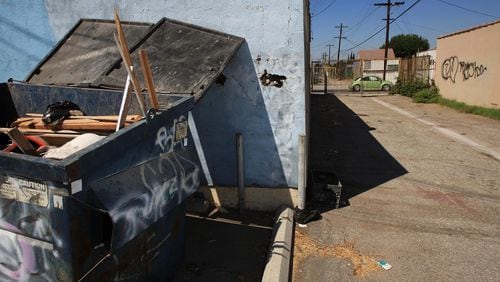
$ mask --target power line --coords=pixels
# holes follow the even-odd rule
[[[328,47],[328,63],[330,66],[331,62],[331,47],[335,45],[333,44],[329,44],[325,45]]]
[[[342,50],[345,51],[349,51],[354,49],[368,41],[377,35],[385,29],[385,27],[383,27],[376,32],[360,43],[348,49]],[[406,9],[399,15],[395,18],[390,21],[390,25],[391,24],[406,13],[411,9],[422,0],[416,0],[413,4]]]
[[[447,32],[445,31],[436,29],[432,27],[421,25],[413,23],[410,24],[413,26],[414,26],[430,30],[430,31],[434,31],[434,32],[443,34]]]
[[[497,19],[500,19],[500,17],[493,15],[485,13],[475,10],[470,9],[465,7],[442,0],[438,0],[438,1],[454,7],[458,8],[474,13],[486,16]]]
[[[324,41],[323,41],[312,46],[311,48],[317,48],[322,47],[327,43],[331,42],[331,39],[329,39]]]
[[[341,49],[341,40],[347,38],[342,36],[343,28],[347,28],[349,27],[342,24],[344,23],[341,23],[340,26],[335,26],[335,28],[339,28],[340,30],[339,36],[333,38],[338,38],[339,40],[337,59],[337,65],[339,62]]]
[[[352,26],[352,27],[346,34],[346,36],[348,32],[349,34],[353,32],[358,29],[365,20],[380,8],[381,7],[375,7],[375,9],[374,9],[370,12],[358,22]]]
[[[323,9],[319,12],[314,14],[314,15],[311,16],[311,18],[315,17],[323,13],[324,12],[338,0],[334,0]]]
[[[387,2],[385,3],[376,3],[373,5],[378,6],[386,6],[386,18],[384,19],[386,22],[386,28],[384,55],[383,76],[383,80],[387,79],[386,78],[387,60],[389,44],[389,38],[390,22],[391,20],[390,15],[390,11],[392,6],[397,6],[402,5],[405,3],[403,2],[391,2],[391,0],[387,0]]]

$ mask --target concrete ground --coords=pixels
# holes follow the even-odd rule
[[[344,93],[340,95],[311,95],[311,114],[310,167],[315,170],[334,171],[344,185],[342,197],[343,207],[335,210],[324,197],[317,197],[317,189],[310,198],[309,205],[322,211],[323,219],[296,228],[295,237],[293,281],[500,281],[500,161],[497,156],[500,151],[500,121],[462,113],[437,105],[414,104],[407,97],[391,96],[362,97],[358,94]],[[376,262],[383,259],[393,265],[391,270],[382,270]]]

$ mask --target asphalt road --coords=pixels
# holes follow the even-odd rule
[[[337,209],[312,197],[310,206],[321,210],[323,219],[296,228],[293,281],[445,281],[500,281],[500,159],[500,121],[462,113],[437,105],[414,104],[406,97],[392,96],[362,97],[355,95],[311,95],[311,114],[310,167],[315,170],[334,171],[344,185],[342,196],[344,207]],[[375,263],[383,258],[393,266],[391,270],[383,270]]]

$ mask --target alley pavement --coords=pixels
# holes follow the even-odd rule
[[[297,228],[295,234],[293,281],[500,281],[500,161],[497,156],[500,151],[500,121],[462,113],[437,105],[416,104],[406,97],[390,96],[362,97],[358,94],[345,95],[311,95],[311,108],[310,169],[317,171],[334,172],[343,184],[341,209],[334,209],[329,197],[317,197],[317,188],[309,197],[308,206],[322,211],[322,219]],[[385,271],[377,263],[383,259],[393,267]]]

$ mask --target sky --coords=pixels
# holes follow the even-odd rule
[[[386,3],[388,0],[310,0],[312,21],[312,35],[311,50],[313,59],[321,59],[323,52],[329,53],[326,44],[333,44],[330,54],[332,59],[336,59],[338,48],[338,41],[339,29],[334,27],[342,24],[348,26],[343,31],[341,46],[340,58],[345,59],[351,51],[357,54],[357,50],[376,49],[383,45],[385,40],[385,24],[386,6],[374,6],[373,3]],[[389,26],[390,33],[389,38],[399,34],[416,34],[428,39],[431,48],[436,48],[436,38],[442,35],[490,22],[500,20],[500,0],[421,0]],[[418,0],[408,0],[402,5],[391,7],[391,18],[395,18]],[[383,29],[379,34],[357,47],[356,46],[381,29]]]

